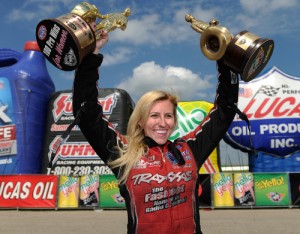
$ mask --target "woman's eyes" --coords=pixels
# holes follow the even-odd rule
[[[165,113],[164,118],[169,118],[167,119],[174,118],[174,115],[172,114],[166,114]],[[158,118],[161,116],[158,114],[150,114],[150,117],[154,118]]]
[[[155,118],[159,117],[159,115],[157,114],[150,114],[150,117]]]
[[[165,115],[165,118],[174,118],[174,115],[172,114],[169,114]]]

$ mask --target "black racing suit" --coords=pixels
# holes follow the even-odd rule
[[[125,183],[119,186],[121,194],[125,200],[128,216],[127,233],[181,233],[201,233],[198,199],[198,173],[199,169],[217,145],[229,127],[235,115],[232,105],[236,104],[238,99],[238,77],[227,68],[222,62],[218,62],[218,72],[219,70],[217,93],[213,108],[199,126],[191,133],[173,142],[168,141],[165,145],[159,146],[151,139],[145,136],[145,142],[149,147],[148,155],[142,155],[140,161],[131,171]],[[84,108],[79,125],[82,132],[95,151],[105,163],[119,156],[114,147],[117,143],[117,139],[125,145],[126,140],[103,115],[102,107],[98,102],[98,95],[97,82],[99,78],[98,68],[101,64],[103,59],[102,55],[91,54],[84,58],[75,75],[73,91],[73,111],[75,116],[83,104]],[[111,169],[118,179],[123,171],[118,168]]]

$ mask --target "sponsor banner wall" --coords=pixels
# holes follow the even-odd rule
[[[58,176],[36,175],[6,175],[4,176],[0,176],[0,207],[5,208],[11,207],[22,208],[55,208],[56,206]]]
[[[80,178],[79,177],[69,176],[60,176],[59,179],[58,204],[56,205],[60,208],[76,208],[78,207],[79,187],[79,182]]]
[[[234,173],[234,195],[235,205],[238,206],[253,206],[255,203],[254,185],[253,178],[253,174],[251,173],[247,173],[244,172],[240,173]]]
[[[125,206],[125,201],[123,197],[120,194],[117,181],[115,176],[113,175],[100,175],[100,185],[99,194],[100,192],[99,206],[102,208],[124,208]]]
[[[254,178],[255,200],[255,206],[289,206],[290,204],[289,181],[288,174],[284,173],[273,173],[269,174],[263,173],[254,174]]]
[[[60,209],[70,208],[77,209],[88,208],[93,209],[97,208],[108,209],[125,209],[125,203],[123,198],[120,194],[117,181],[114,175],[92,175],[79,177],[71,176],[33,175],[4,175],[0,177],[0,210],[10,208],[23,209],[37,209],[41,208]],[[241,207],[245,208],[274,207],[285,207],[287,208],[300,207],[300,173],[246,173],[229,173],[199,174],[200,184],[198,194],[200,208],[214,207],[215,208],[236,208]],[[97,186],[98,188],[98,205],[96,202]]]
[[[216,173],[218,174],[213,174],[212,176],[213,184],[212,182],[213,191],[214,207],[233,207],[234,205],[234,201],[233,180],[233,174],[229,173]]]

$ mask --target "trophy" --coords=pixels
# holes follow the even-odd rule
[[[43,20],[36,26],[36,38],[40,49],[49,62],[59,69],[66,71],[70,71],[76,69],[80,64],[85,56],[90,53],[95,49],[97,39],[99,39],[100,35],[99,30],[105,30],[109,32],[118,28],[125,31],[128,21],[127,17],[130,16],[131,12],[130,8],[126,8],[122,13],[112,13],[104,15],[100,14],[95,5],[92,5],[87,2],[82,2],[74,7],[72,11],[69,13],[56,18]],[[92,23],[96,24],[96,30],[91,27]],[[98,24],[96,22],[97,18],[101,20]]]
[[[200,44],[201,50],[205,57],[211,60],[218,60],[222,58],[224,59],[224,63],[234,71],[240,74],[243,81],[248,82],[256,77],[263,69],[270,59],[274,48],[274,41],[270,39],[264,39],[250,32],[245,30],[234,36],[230,33],[228,29],[219,25],[219,21],[215,19],[211,20],[208,24],[200,20],[196,20],[192,15],[188,14],[184,17],[186,21],[191,23],[191,27],[197,32],[201,33]]]

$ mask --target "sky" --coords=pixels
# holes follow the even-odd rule
[[[102,50],[104,60],[100,70],[100,76],[99,87],[104,88],[120,88],[126,90],[135,102],[147,91],[154,89],[162,89],[174,91],[179,95],[181,101],[201,100],[213,102],[215,94],[217,80],[216,65],[215,61],[207,59],[202,53],[200,47],[200,40],[201,34],[193,30],[190,24],[185,21],[185,14],[191,14],[197,19],[207,22],[215,18],[234,35],[246,30],[263,38],[269,38],[275,41],[274,51],[271,58],[261,74],[275,66],[285,73],[293,76],[300,77],[300,72],[298,59],[300,52],[300,17],[298,16],[300,8],[299,0],[190,0],[186,1],[178,0],[105,0],[100,1],[90,0],[89,3],[96,5],[101,14],[121,12],[128,6],[131,10],[131,14],[128,18],[127,28],[123,31],[118,29],[109,33],[109,42]],[[25,42],[35,40],[35,34],[36,26],[41,20],[55,18],[68,13],[81,1],[67,0],[22,0],[1,0],[0,5],[0,17],[1,23],[0,48],[7,48],[22,52]],[[48,71],[55,85],[56,91],[65,90],[71,90],[74,75],[74,71],[62,71],[47,62]]]

